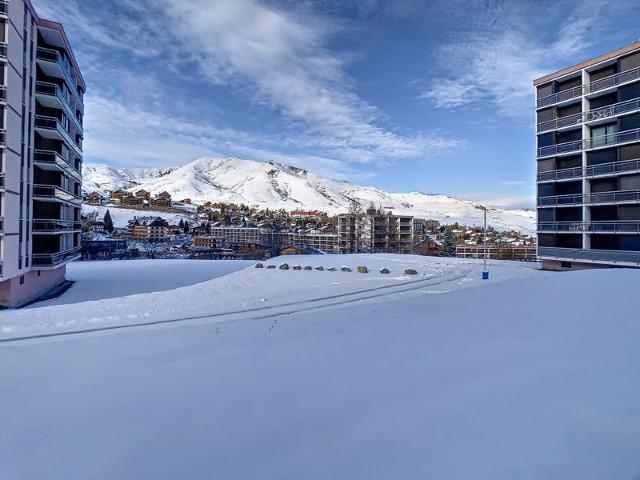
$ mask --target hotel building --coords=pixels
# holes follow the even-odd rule
[[[66,263],[80,257],[81,183],[83,124],[83,99],[85,84],[62,25],[39,17],[28,0],[0,0],[0,58],[1,76],[0,97],[2,113],[0,131],[0,306],[18,306],[36,298],[64,281]]]
[[[535,80],[534,85],[536,89],[538,256],[547,269],[570,269],[590,267],[625,266],[640,267],[640,43],[635,43]]]

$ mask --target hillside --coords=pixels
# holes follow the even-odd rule
[[[233,158],[220,159],[200,158],[178,168],[156,169],[118,169],[103,165],[87,165],[84,170],[84,187],[85,192],[124,189],[133,191],[143,188],[154,194],[167,191],[177,200],[188,198],[199,204],[206,201],[240,203],[266,208],[292,210],[297,209],[322,210],[333,214],[346,212],[354,201],[364,208],[370,204],[392,209],[396,213],[436,219],[444,223],[458,223],[478,226],[482,220],[482,213],[473,202],[458,199],[444,195],[434,195],[417,192],[405,193],[391,193],[380,189],[327,178],[302,169],[286,165]],[[535,212],[519,210],[490,209],[488,222],[496,228],[534,231]]]

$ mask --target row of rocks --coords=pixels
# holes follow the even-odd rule
[[[300,265],[295,265],[291,267],[286,263],[283,263],[278,267],[272,264],[265,266],[261,263],[257,263],[254,268],[260,269],[264,268],[271,269],[279,268],[281,270],[301,270],[310,271],[314,268],[310,266],[301,267]],[[369,269],[365,266],[357,266],[357,273],[369,273]],[[405,269],[404,274],[407,275],[418,275],[417,271],[413,269]],[[352,272],[352,269],[346,266],[342,266],[340,269],[341,272]],[[381,274],[389,274],[390,270],[386,268],[383,268],[379,270]],[[325,270],[334,272],[337,271],[337,267],[329,267]],[[314,270],[323,271],[326,269],[322,266],[317,266]]]

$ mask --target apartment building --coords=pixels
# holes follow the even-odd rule
[[[28,0],[1,0],[0,5],[0,65],[2,73],[0,91],[0,155],[0,306],[19,306],[39,296],[64,280],[66,264],[80,256],[80,224],[83,121],[83,98],[86,87],[69,42],[62,25],[39,17]]]
[[[370,208],[365,213],[351,213],[338,215],[337,222],[338,246],[340,253],[402,253],[409,254],[413,253],[414,241],[414,226],[413,217],[393,215],[392,213]]]
[[[627,266],[640,267],[640,43],[635,43],[533,81],[537,96],[537,167],[538,255],[546,269],[567,269],[600,266]]]
[[[169,228],[168,222],[160,217],[137,217],[129,224],[129,237],[134,240],[143,240],[151,242],[167,242],[170,240],[168,232]]]

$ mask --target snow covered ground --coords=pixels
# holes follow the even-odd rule
[[[111,206],[99,206],[83,203],[82,208],[83,215],[89,215],[97,211],[97,218],[101,221],[108,210],[112,218],[113,224],[116,228],[127,228],[128,222],[136,217],[146,217],[151,216],[164,218],[169,223],[173,225],[179,224],[180,220],[189,218],[188,211],[183,214],[151,210],[145,210],[122,208]]]
[[[74,319],[76,327],[120,325],[152,318],[172,318],[248,310],[252,311],[164,324],[0,344],[0,411],[4,412],[0,434],[0,478],[133,479],[261,478],[348,479],[637,479],[640,473],[640,376],[638,270],[603,270],[561,273],[541,272],[530,264],[492,262],[490,282],[478,280],[481,264],[467,260],[380,255],[372,256],[287,257],[288,263],[388,267],[392,274],[245,269],[211,281],[166,292],[1,313],[2,337],[66,330]],[[401,275],[408,265],[421,272],[418,278]]]
[[[93,261],[73,262],[67,266],[67,279],[75,282],[73,286],[58,298],[33,304],[30,308],[39,308],[49,305],[61,305],[119,297],[142,293],[166,291],[207,281],[244,268],[253,263],[249,261],[195,260],[177,260],[135,260]]]

